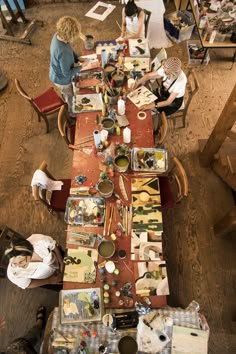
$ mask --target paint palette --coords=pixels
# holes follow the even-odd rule
[[[67,202],[65,216],[65,222],[70,225],[96,226],[103,224],[104,218],[105,202],[103,198],[95,197],[85,197],[79,196],[81,197],[75,196],[77,197],[68,197]]]
[[[167,152],[165,149],[151,148],[134,148],[131,155],[132,159],[131,163],[131,167],[134,171],[145,172],[150,172],[163,173],[167,171],[168,167],[168,163]]]

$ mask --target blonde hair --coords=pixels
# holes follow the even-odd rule
[[[70,42],[74,40],[75,38],[80,36],[81,29],[81,25],[79,21],[74,17],[66,16],[62,17],[57,21],[57,22],[56,26],[58,35],[66,42]]]

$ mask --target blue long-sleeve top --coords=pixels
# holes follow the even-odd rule
[[[73,50],[70,44],[61,41],[57,39],[57,33],[55,33],[52,39],[50,49],[50,62],[49,77],[52,82],[61,85],[65,85],[70,84],[73,76],[80,71],[81,67],[74,67],[74,63],[78,61],[78,56]]]

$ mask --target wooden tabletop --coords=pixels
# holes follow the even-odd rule
[[[112,280],[117,280],[117,285],[110,288],[110,303],[104,306],[107,308],[112,308],[133,307],[135,302],[140,300],[135,293],[134,261],[130,261],[131,235],[122,234],[115,242],[116,246],[116,251],[114,255],[110,260],[114,261],[116,266],[121,272],[117,275],[107,273],[103,275],[97,270],[96,282],[92,284],[71,282],[64,282],[63,286],[64,290],[80,288],[104,287],[100,280],[103,276],[110,285]],[[131,135],[131,142],[128,147],[154,147],[151,111],[146,111],[147,115],[146,120],[139,120],[137,117],[138,110],[134,104],[127,99],[126,106],[126,115],[130,123]],[[83,175],[87,177],[87,184],[95,185],[98,181],[100,177],[99,162],[103,161],[104,157],[93,153],[87,154],[82,149],[74,151],[72,173],[72,187],[79,187],[74,176]],[[77,115],[75,141],[75,145],[79,143],[84,137],[92,135],[94,130],[101,130],[101,126],[96,123],[96,116],[102,112],[89,112],[83,113]],[[114,204],[114,214],[110,233],[117,229],[117,222],[121,221],[116,205],[116,197],[112,196],[106,200],[106,208],[110,208]],[[115,292],[121,288],[127,282],[131,282],[133,298],[116,297]],[[131,177],[135,174],[129,169],[125,175],[125,182],[129,198],[128,202],[122,198],[123,204],[130,205],[131,189]],[[68,226],[68,230],[92,231],[103,236],[103,227],[90,227]],[[151,296],[152,307],[161,307],[166,305],[166,296]],[[122,130],[120,136],[113,135],[109,136],[109,142],[116,144],[123,143]],[[113,182],[116,190],[120,193],[118,181],[120,173],[114,171],[114,176],[110,178]],[[125,259],[119,259],[118,252],[121,249],[126,251],[127,255]],[[105,260],[99,256],[98,260],[98,264]],[[93,141],[84,144],[89,146],[93,145]],[[123,300],[124,304],[119,304],[119,300]],[[105,238],[111,239],[108,234]]]

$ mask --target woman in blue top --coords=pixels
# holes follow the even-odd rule
[[[73,116],[72,109],[72,102],[73,92],[72,81],[72,77],[81,70],[81,68],[87,65],[86,63],[80,63],[78,59],[78,55],[72,50],[71,43],[79,37],[84,41],[85,37],[81,32],[81,26],[77,19],[73,17],[68,16],[64,16],[58,20],[56,25],[57,31],[54,35],[51,42],[50,51],[50,64],[49,77],[52,82],[59,88],[64,99],[68,105],[68,110],[71,116]]]

